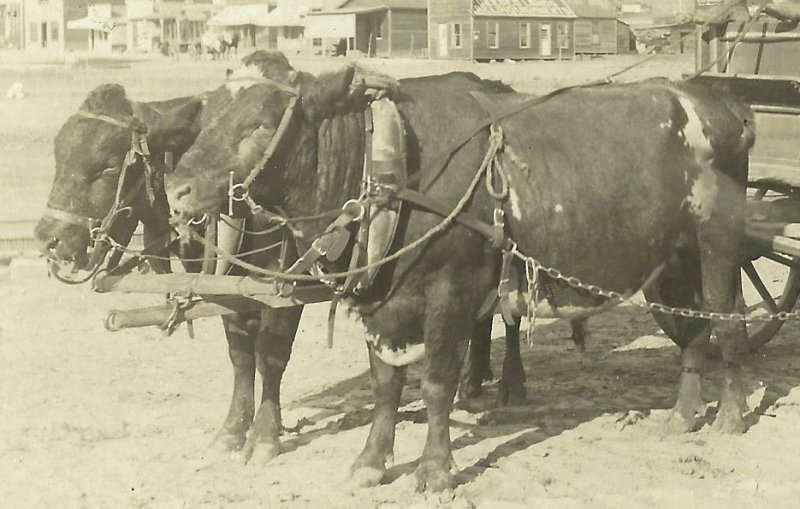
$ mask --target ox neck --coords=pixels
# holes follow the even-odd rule
[[[317,122],[303,121],[283,164],[279,165],[283,174],[279,179],[282,183],[282,202],[281,207],[287,211],[290,217],[312,215],[338,208],[349,199],[358,197],[360,191],[364,159],[365,136],[363,111],[346,111]],[[327,224],[311,224],[307,226],[315,231],[303,232],[310,235],[319,233]]]

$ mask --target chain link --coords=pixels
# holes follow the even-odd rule
[[[753,316],[739,313],[726,313],[698,310],[687,308],[674,307],[655,302],[631,302],[629,303],[641,308],[656,312],[689,318],[724,321],[755,322],[768,322],[776,320],[784,321],[800,319],[800,311],[771,313]],[[518,249],[514,248],[512,253],[526,264],[526,273],[530,265],[534,266],[548,277],[565,283],[570,287],[586,291],[593,295],[606,298],[621,303],[631,299],[619,292],[604,289],[596,285],[585,283],[576,277],[564,275],[561,271],[553,267],[544,266],[536,260],[521,253]]]

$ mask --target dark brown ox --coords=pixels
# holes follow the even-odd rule
[[[744,213],[748,151],[754,140],[751,112],[722,94],[685,83],[652,82],[566,91],[535,107],[522,107],[528,96],[507,93],[492,98],[499,112],[512,106],[520,110],[501,121],[506,136],[502,165],[509,179],[510,195],[504,205],[510,234],[519,244],[521,251],[584,281],[621,293],[636,290],[664,263],[670,268],[649,290],[649,298],[680,305],[730,313],[736,307]],[[461,225],[451,225],[418,249],[383,269],[370,292],[351,299],[366,327],[375,402],[372,426],[364,449],[351,468],[357,484],[378,484],[392,456],[397,409],[409,361],[423,359],[422,396],[428,412],[428,435],[416,473],[419,490],[441,490],[453,485],[453,468],[448,422],[466,341],[483,299],[498,283],[498,254],[481,235]],[[364,98],[351,93],[354,67],[316,80],[304,75],[298,84],[301,99],[284,138],[250,190],[262,204],[282,207],[291,215],[307,215],[336,207],[359,194],[364,148]],[[486,125],[486,115],[469,91],[492,92],[492,84],[459,74],[403,80],[398,103],[407,131],[410,172],[420,171],[419,190],[451,209],[462,198],[488,148],[488,128],[470,137],[477,125]],[[261,159],[290,101],[290,92],[255,80],[236,87],[234,101],[197,139],[168,180],[168,195],[176,213],[186,216],[224,211],[229,171],[241,183]],[[701,368],[710,327],[699,320],[671,320],[671,332],[681,336],[683,370],[671,425],[689,430],[700,405]],[[714,323],[726,364],[723,389],[715,427],[724,432],[742,432],[744,399],[737,366],[739,349],[744,340],[744,325],[737,322]],[[395,248],[410,244],[441,223],[441,217],[417,207],[406,206]],[[491,224],[493,201],[481,185],[468,203],[467,211]],[[556,307],[595,301],[552,280],[546,283],[557,289]],[[320,234],[325,224],[304,224],[297,236],[306,244]]]
[[[234,376],[234,386],[229,412],[216,438],[216,443],[228,450],[243,450],[244,457],[267,461],[279,452],[280,409],[279,392],[282,375],[289,359],[302,308],[285,308],[226,316],[223,320]],[[55,140],[56,173],[47,207],[81,217],[102,218],[108,213],[114,201],[122,163],[131,145],[131,129],[99,119],[71,116],[61,128]],[[209,122],[225,97],[216,94],[206,102],[195,96],[159,102],[137,103],[129,100],[120,84],[100,85],[91,92],[81,106],[83,110],[127,124],[136,129],[149,129],[148,141],[159,175],[163,177],[164,167],[159,165],[165,151],[172,151],[177,159],[190,146],[200,129],[201,121]],[[90,235],[87,225],[48,215],[39,220],[35,233],[45,255],[53,260],[69,261],[65,271],[82,274],[89,259]],[[122,215],[111,224],[108,235],[119,243],[127,244],[139,220],[145,225],[145,244],[166,233],[169,239],[168,210],[149,204],[140,180],[144,170],[140,163],[129,169],[123,189],[136,191],[125,205],[130,206],[132,213]],[[245,237],[242,251],[256,250],[280,241],[283,235],[277,232],[273,235]],[[284,79],[291,69],[284,57],[271,55],[269,68],[276,79]],[[257,364],[262,377],[262,400],[256,415],[254,403],[254,379]],[[265,266],[277,266],[277,252],[273,250],[261,255],[255,262]],[[149,259],[159,270],[168,270],[168,266],[156,259]],[[247,228],[265,229],[267,225],[251,224]],[[53,271],[64,271],[63,264],[54,264]],[[187,267],[199,270],[199,263],[188,263]],[[188,256],[200,256],[202,252],[189,251]],[[265,67],[263,61],[255,60],[252,64]]]

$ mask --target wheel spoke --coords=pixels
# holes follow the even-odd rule
[[[751,261],[747,261],[742,266],[742,268],[757,291],[763,300],[761,304],[768,310],[773,313],[778,311],[778,307],[775,301],[763,282]]]

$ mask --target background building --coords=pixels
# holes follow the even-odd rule
[[[305,38],[311,41],[312,47],[317,53],[335,53],[343,54],[349,51],[358,51],[368,56],[389,57],[421,57],[427,55],[428,41],[427,0],[347,0],[335,8],[311,12],[306,16]]]
[[[433,58],[483,60],[498,59],[570,59],[575,55],[574,28],[575,12],[562,0],[429,0],[428,5],[428,29],[430,54]]]

